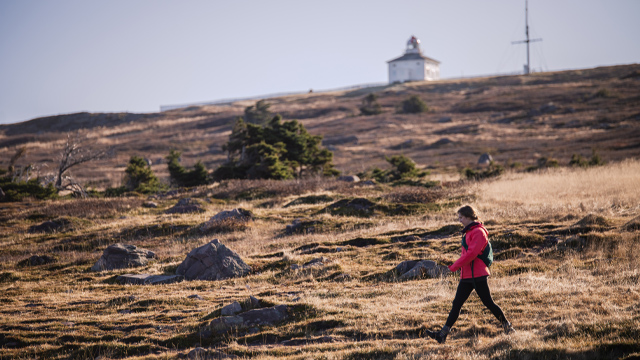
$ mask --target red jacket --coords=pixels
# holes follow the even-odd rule
[[[477,256],[482,253],[482,252],[488,243],[488,233],[486,229],[481,223],[478,223],[465,230],[466,242],[468,246],[468,250],[465,250],[462,246],[462,255],[453,264],[448,267],[452,272],[454,272],[461,268],[461,279],[469,279],[473,277],[479,277],[491,275],[489,269],[481,259],[477,259]],[[473,260],[473,276],[471,266]]]

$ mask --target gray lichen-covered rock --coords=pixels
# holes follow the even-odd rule
[[[235,302],[225,306],[221,309],[221,315],[224,316],[232,316],[242,311],[242,307],[239,302],[235,301]]]
[[[154,252],[144,249],[138,248],[134,245],[130,245],[118,243],[109,246],[104,251],[101,257],[91,269],[93,271],[101,271],[143,266],[147,264],[152,259],[156,257]]]
[[[280,305],[272,307],[251,310],[241,314],[233,316],[225,316],[213,319],[210,325],[211,330],[221,334],[233,329],[244,328],[248,328],[256,326],[269,325],[273,325],[283,321],[289,318],[288,306],[284,305]]]
[[[427,260],[413,260],[409,261],[405,261],[401,263],[396,267],[396,271],[400,274],[399,279],[405,280],[425,277],[434,278],[450,273],[446,266],[438,265],[435,261]]]
[[[153,285],[169,284],[182,281],[184,278],[183,276],[175,275],[161,275],[139,274],[125,274],[117,277],[117,279],[121,284]]]
[[[180,199],[176,205],[166,211],[165,213],[170,214],[200,213],[207,211],[203,207],[201,203],[195,199],[188,198]]]
[[[240,277],[250,273],[251,269],[239,256],[239,255],[222,244],[218,239],[214,239],[209,243],[192,250],[178,267],[176,271],[176,275],[183,275],[188,280],[218,280],[236,277]]]
[[[360,178],[358,176],[354,175],[351,175],[347,176],[340,176],[336,179],[339,181],[350,182],[356,183],[360,182]]]
[[[481,155],[478,161],[478,164],[481,165],[489,165],[493,160],[492,156],[490,154],[486,153],[485,153]]]

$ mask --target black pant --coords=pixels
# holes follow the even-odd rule
[[[455,297],[453,301],[453,305],[445,325],[451,328],[458,318],[462,307],[474,289],[474,282],[470,279],[463,279],[459,283]],[[501,323],[507,321],[503,312],[499,306],[495,304],[491,296],[487,281],[487,277],[475,278],[475,289],[482,302],[493,314]]]

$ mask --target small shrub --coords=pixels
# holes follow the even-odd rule
[[[414,161],[405,155],[395,155],[391,157],[385,157],[385,160],[394,168],[387,170],[383,170],[376,167],[376,168],[366,172],[357,174],[359,177],[364,178],[374,179],[379,182],[384,183],[394,182],[394,181],[425,177],[428,173],[418,169]]]
[[[483,170],[475,170],[468,167],[462,170],[462,172],[465,178],[471,180],[480,180],[499,176],[503,174],[505,170],[504,167],[498,164],[491,162],[487,168]]]
[[[47,186],[42,186],[37,178],[31,179],[27,181],[22,181],[12,182],[10,178],[6,177],[4,178],[0,178],[0,187],[4,193],[4,197],[0,198],[0,202],[11,202],[20,201],[26,198],[32,198],[44,200],[47,199],[53,199],[57,198],[57,191],[51,182]]]
[[[174,184],[180,187],[192,187],[207,184],[207,171],[204,165],[199,160],[194,166],[192,170],[185,169],[180,163],[181,152],[172,149],[166,158],[168,161],[168,167],[171,179]]]
[[[360,108],[361,114],[366,116],[367,115],[376,115],[382,113],[382,107],[377,101],[378,98],[376,94],[371,93],[365,97],[362,102],[362,106]]]
[[[423,113],[428,111],[429,109],[426,103],[416,95],[412,95],[412,96],[405,100],[401,104],[401,112],[404,113],[410,114]]]
[[[105,197],[119,197],[129,192],[128,188],[125,186],[121,186],[119,187],[109,187],[105,189],[104,194]]]
[[[154,193],[158,191],[160,184],[158,179],[151,169],[150,165],[146,163],[142,157],[132,156],[125,171],[126,175],[126,188],[129,190],[138,192],[144,194]]]

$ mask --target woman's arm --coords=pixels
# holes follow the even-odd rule
[[[466,236],[466,241],[468,245],[468,250],[458,259],[451,265],[448,268],[453,272],[470,263],[481,253],[484,247],[487,242],[486,233],[481,229],[475,229],[468,232]]]

